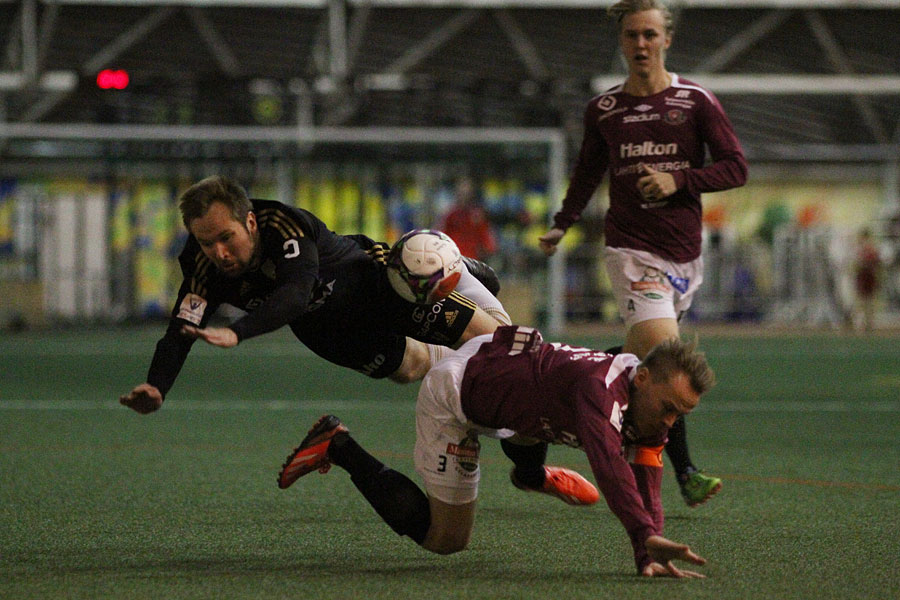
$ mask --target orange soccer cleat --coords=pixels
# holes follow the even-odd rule
[[[539,492],[556,497],[569,505],[584,506],[596,503],[600,496],[595,486],[578,473],[572,470],[560,467],[544,466],[545,476],[543,486],[539,489],[526,486],[516,479],[514,469],[510,474],[510,479],[514,486],[522,490]]]
[[[313,426],[301,443],[286,459],[278,476],[278,486],[282,489],[286,489],[302,476],[317,470],[322,473],[326,473],[332,466],[327,454],[328,448],[334,436],[339,433],[349,431],[335,415],[324,415]]]

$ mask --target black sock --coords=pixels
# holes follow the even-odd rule
[[[526,446],[513,443],[503,438],[501,446],[506,456],[512,460],[515,466],[515,477],[519,482],[528,487],[538,489],[543,486],[545,475],[544,465],[548,448],[548,444],[544,442]]]
[[[623,345],[617,345],[619,346],[614,346],[603,351],[607,354],[610,355],[617,355],[622,353],[623,349]]]
[[[696,470],[690,458],[687,442],[686,429],[684,416],[679,416],[669,431],[668,436],[668,441],[666,445],[666,452],[671,461],[677,477],[679,481],[688,473]]]
[[[406,535],[421,545],[424,540],[430,526],[430,505],[427,497],[414,482],[404,475],[387,467],[367,452],[346,433],[337,433],[329,446],[328,455],[332,462],[348,471],[354,484],[382,519],[399,535]]]

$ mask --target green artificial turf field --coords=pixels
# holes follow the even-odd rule
[[[419,481],[412,468],[414,387],[373,381],[313,357],[284,332],[249,341],[228,352],[197,344],[162,411],[144,417],[118,405],[116,398],[143,379],[160,328],[100,332],[79,331],[9,335],[0,338],[0,598],[310,598],[616,598],[836,598],[900,598],[900,452],[900,353],[896,340],[828,335],[765,337],[706,336],[701,340],[721,381],[689,419],[690,448],[701,467],[724,478],[724,491],[705,506],[690,510],[681,502],[667,463],[663,490],[669,538],[689,543],[708,560],[703,581],[644,580],[635,575],[626,533],[604,505],[574,509],[548,497],[516,491],[507,480],[508,464],[494,441],[483,441],[483,475],[476,529],[468,551],[450,556],[431,555],[390,531],[358,494],[344,471],[310,475],[285,491],[278,490],[274,479],[284,457],[323,411],[338,414],[361,443],[381,459]],[[582,452],[554,446],[550,461],[590,472]],[[616,340],[568,340],[605,348]]]

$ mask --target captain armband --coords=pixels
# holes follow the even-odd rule
[[[184,320],[195,325],[199,326],[203,318],[207,305],[207,301],[199,295],[192,293],[188,293],[181,302],[177,318]]]
[[[665,446],[662,445],[654,447],[629,445],[625,447],[625,458],[629,463],[639,465],[658,468],[663,468],[662,453]]]

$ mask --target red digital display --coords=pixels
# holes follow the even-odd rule
[[[110,89],[123,90],[129,85],[129,77],[128,72],[124,70],[108,69],[104,69],[98,73],[96,80],[97,86],[101,89]]]

